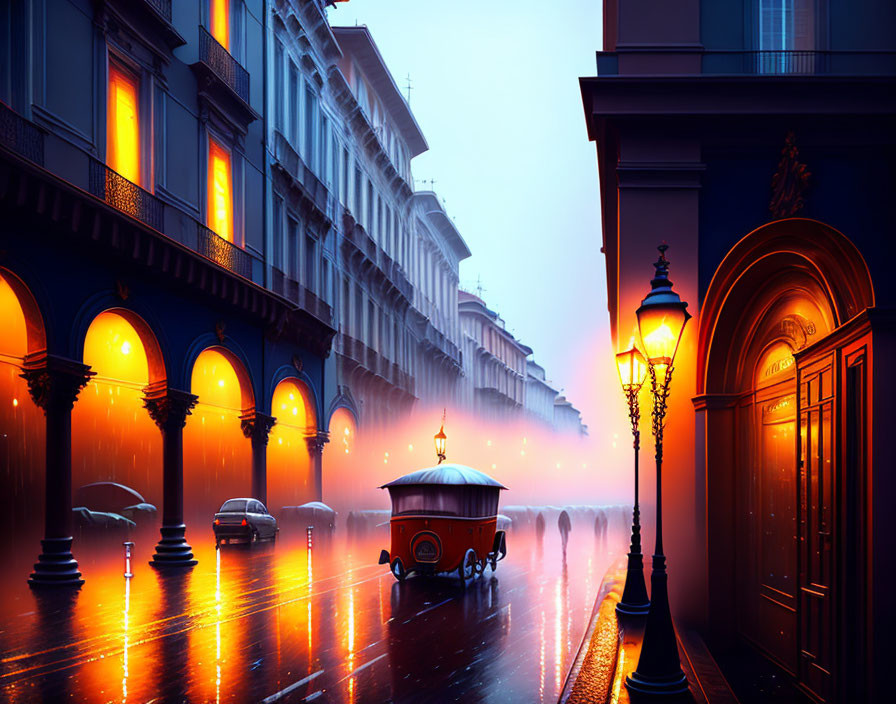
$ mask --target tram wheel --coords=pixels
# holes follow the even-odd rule
[[[403,582],[406,577],[406,572],[402,562],[399,558],[395,558],[391,565],[391,570],[393,575],[399,582]]]
[[[474,549],[468,549],[461,564],[458,569],[459,576],[464,582],[468,579],[472,578],[476,572],[476,568],[478,561]]]

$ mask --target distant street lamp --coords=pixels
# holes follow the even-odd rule
[[[686,305],[672,289],[672,283],[668,278],[669,263],[665,256],[667,245],[663,244],[658,247],[660,254],[650,291],[636,312],[641,340],[649,365],[653,398],[652,429],[655,438],[656,458],[656,546],[651,577],[651,596],[640,657],[636,671],[626,679],[628,689],[641,693],[657,695],[674,695],[688,691],[687,679],[681,668],[676,637],[668,601],[667,578],[662,540],[662,454],[663,432],[674,359],[686,324],[690,317]]]
[[[444,431],[444,414],[442,424],[439,432],[434,437],[435,448],[438,459],[438,464],[446,460],[446,443],[447,437]]]
[[[650,603],[647,593],[643,572],[643,559],[641,548],[639,500],[639,463],[640,433],[639,429],[640,411],[638,395],[647,375],[648,365],[632,338],[628,350],[616,354],[616,365],[622,387],[627,399],[632,429],[634,453],[634,502],[631,545],[629,554],[626,581],[621,601],[616,605],[616,611],[623,615],[642,616],[648,613]]]

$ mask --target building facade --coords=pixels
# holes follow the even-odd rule
[[[292,288],[277,282],[278,256],[267,222],[273,188],[295,203],[301,188],[269,168],[265,73],[265,6],[261,1],[193,2],[13,2],[4,11],[0,89],[2,120],[2,238],[3,340],[4,426],[10,505],[2,520],[43,547],[32,577],[32,584],[78,584],[81,576],[71,550],[73,489],[99,480],[126,484],[159,508],[161,537],[151,561],[158,567],[194,564],[184,526],[208,518],[227,497],[253,495],[275,507],[320,498],[326,359],[336,330],[320,277],[324,266],[315,254],[313,277]],[[301,227],[325,250],[326,217],[306,202],[299,206]]]
[[[525,403],[527,358],[533,351],[515,339],[505,328],[504,322],[497,313],[488,309],[481,298],[465,291],[459,291],[459,315],[463,346],[465,383],[462,392],[462,404],[481,418],[490,421],[508,421],[522,419]]]
[[[415,192],[411,219],[413,247],[412,252],[411,275],[415,296],[409,323],[413,332],[416,351],[415,362],[416,394],[422,407],[434,408],[458,405],[463,371],[458,303],[459,263],[472,254],[434,192]]]
[[[874,624],[893,623],[891,537],[886,515],[896,495],[890,473],[885,430],[894,416],[886,397],[893,389],[896,290],[889,269],[889,198],[893,190],[893,138],[896,13],[891,3],[795,0],[769,2],[692,0],[672,6],[651,0],[605,2],[604,49],[597,55],[597,76],[580,79],[589,137],[597,143],[611,325],[615,342],[621,343],[647,290],[658,243],[667,241],[673,283],[694,316],[680,345],[666,430],[665,509],[675,529],[666,536],[671,602],[680,626],[699,628],[716,651],[725,654],[748,643],[782,669],[808,696],[817,701],[875,701],[885,698],[888,632]]]
[[[545,369],[530,359],[526,366],[526,379],[525,408],[529,415],[544,427],[550,428],[554,427],[554,403],[559,393],[546,380]]]

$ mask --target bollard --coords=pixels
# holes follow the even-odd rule
[[[309,525],[306,529],[307,543],[307,548],[310,550],[312,547],[312,542],[313,526]]]
[[[127,541],[123,543],[125,550],[125,568],[124,577],[129,579],[133,577],[133,573],[131,571],[131,552],[135,542]]]

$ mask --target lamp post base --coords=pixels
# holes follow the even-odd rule
[[[684,694],[688,691],[688,685],[686,677],[683,672],[667,677],[646,679],[636,672],[626,678],[626,686],[628,690],[641,694],[655,696],[672,696]]]
[[[627,616],[644,616],[648,613],[650,605],[643,573],[643,557],[641,553],[629,552],[628,557],[628,563],[625,586],[621,600],[616,607],[616,613]]]

